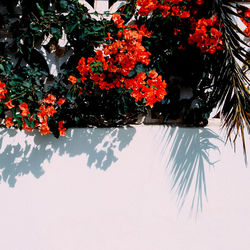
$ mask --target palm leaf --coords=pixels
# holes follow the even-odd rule
[[[250,104],[249,93],[249,80],[247,76],[247,70],[243,71],[242,67],[249,70],[249,62],[247,58],[249,55],[249,45],[243,41],[242,36],[244,34],[234,22],[233,16],[239,16],[236,9],[236,5],[231,2],[233,1],[220,0],[216,0],[215,3],[216,12],[223,25],[224,45],[224,60],[221,69],[221,73],[216,80],[215,88],[213,92],[214,97],[218,98],[218,103],[221,109],[221,113],[223,125],[227,130],[227,139],[231,140],[233,131],[235,132],[233,140],[234,144],[239,133],[241,133],[244,152],[246,161],[246,148],[244,136],[244,128],[246,127],[249,133],[250,127],[250,117],[249,108]]]

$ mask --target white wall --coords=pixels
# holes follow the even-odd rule
[[[137,126],[126,128],[90,129],[70,129],[66,137],[57,140],[51,136],[40,136],[37,132],[29,136],[23,132],[7,129],[0,129],[0,195],[1,199],[0,212],[0,250],[9,250],[142,250],[250,250],[250,171],[245,164],[239,139],[236,154],[229,143],[225,145],[217,122],[213,121],[208,128],[184,128],[160,126]],[[189,192],[184,185],[183,195],[177,203],[178,193],[183,185],[191,184]],[[197,205],[202,201],[202,209],[197,209]],[[249,149],[249,137],[246,133],[247,145]],[[191,208],[193,197],[195,197],[195,205]],[[185,201],[181,211],[180,209],[181,201]],[[178,177],[183,177],[182,181],[178,182]],[[176,185],[171,189],[176,179]],[[204,189],[206,187],[207,199]]]

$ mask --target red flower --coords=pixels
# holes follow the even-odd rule
[[[42,122],[46,120],[47,122],[47,116],[46,107],[43,105],[39,107],[39,112],[37,112],[37,116],[38,116],[40,122]]]
[[[123,22],[124,24],[124,21],[118,13],[113,13],[112,15],[112,19],[117,26],[117,28],[123,28],[124,27]]]
[[[180,29],[174,28],[174,36],[177,36],[180,31]]]
[[[156,71],[152,70],[149,72],[149,77],[151,78],[155,78],[159,75],[158,74]]]
[[[248,7],[248,9],[245,13],[245,17],[246,17],[250,18],[250,9]]]
[[[46,115],[49,117],[53,117],[54,113],[56,113],[57,112],[55,108],[52,106],[48,106],[46,109]]]
[[[47,98],[43,99],[43,103],[44,101],[45,103],[54,105],[56,100],[56,97],[54,95],[50,94],[49,94]]]
[[[64,98],[60,98],[58,101],[58,105],[63,105],[64,104],[66,100]]]
[[[28,126],[24,120],[23,121],[23,125],[22,129],[26,131],[28,133],[33,131],[33,128]]]
[[[22,111],[21,115],[24,117],[25,117],[29,116],[27,115],[30,114],[27,103],[23,102],[23,103],[19,105],[19,107]]]
[[[71,75],[72,76],[69,76],[68,80],[73,84],[75,84],[77,82],[77,78]]]
[[[86,59],[82,57],[78,63],[77,68],[83,79],[82,82],[87,79],[90,83],[92,82],[103,90],[109,90],[115,88],[125,88],[137,102],[143,99],[146,101],[146,105],[152,106],[155,102],[163,99],[166,94],[165,87],[166,89],[166,84],[157,73],[153,70],[149,72],[149,79],[145,72],[141,72],[132,78],[129,74],[132,72],[139,63],[147,65],[150,63],[150,52],[148,52],[142,44],[143,37],[150,37],[152,33],[147,30],[145,24],[139,27],[136,25],[131,26],[129,25],[125,26],[124,23],[119,14],[114,13],[112,19],[120,30],[117,34],[113,36],[113,40],[107,44],[103,44],[103,50],[96,50],[95,55],[96,56]],[[82,93],[82,87],[79,87],[80,93]],[[87,91],[86,93],[91,93]]]
[[[182,44],[178,47],[178,50],[186,50],[186,46],[185,48]]]
[[[196,0],[196,2],[198,5],[202,5],[204,2],[204,0]]]
[[[222,36],[221,32],[215,28],[213,26],[211,29],[211,36],[218,38]]]
[[[138,0],[137,3],[137,4],[140,8],[138,12],[138,14],[143,15],[141,16],[145,16],[147,15],[151,12],[157,9],[158,7],[158,1],[156,0]]]
[[[215,26],[219,26],[218,21],[217,15],[213,15],[211,18],[207,19],[203,18],[199,19],[195,25],[195,33],[191,34],[190,35],[188,41],[189,44],[196,44],[200,49],[202,53],[207,52],[211,54],[215,53],[217,50],[221,50],[223,49],[222,44],[223,46],[223,43],[221,39],[222,34],[219,30],[215,28]]]
[[[85,58],[83,57],[79,60],[77,68],[83,78],[80,80],[84,81],[85,80],[85,76],[88,75],[91,69],[91,66],[90,68],[87,64],[86,66]],[[69,80],[71,77],[72,81],[73,79],[72,84],[75,84],[77,80],[75,77],[71,76],[70,75]],[[92,57],[90,60],[93,59]]]
[[[39,107],[39,111],[37,112],[37,116],[41,124],[40,125],[41,130],[41,134],[44,134],[51,133],[48,127],[47,123],[48,117],[53,117],[53,115],[58,111],[52,106],[48,106],[46,109],[45,105],[43,105]]]
[[[58,128],[60,136],[65,136],[66,135],[65,131],[67,129],[63,127],[64,122],[63,121],[59,121],[58,124]]]
[[[14,108],[15,107],[12,103],[12,102],[11,98],[9,101],[4,104],[10,109]]]
[[[163,10],[162,15],[164,18],[171,14],[171,13],[170,10],[171,12],[171,7],[168,5],[167,4],[163,5],[162,4],[158,7],[162,10]]]
[[[108,36],[104,39],[109,40],[114,39],[110,36],[112,35],[108,32],[107,34]]]
[[[50,131],[49,125],[48,127],[47,121],[43,121],[40,125],[40,132],[42,135],[46,135],[53,132]]]
[[[5,90],[6,84],[0,81],[0,99],[5,99],[5,95],[7,92],[6,88]]]
[[[7,117],[5,123],[6,127],[8,128],[12,126],[13,124],[14,126],[14,122],[12,121],[13,119],[13,117]]]

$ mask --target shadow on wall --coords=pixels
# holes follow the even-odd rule
[[[190,203],[192,213],[195,208],[196,212],[202,211],[203,198],[207,198],[206,181],[205,173],[209,167],[214,166],[218,161],[218,155],[220,155],[219,144],[224,142],[218,134],[207,128],[188,128],[172,127],[165,130],[165,134],[161,133],[161,156],[163,157],[164,163],[170,173],[171,183],[171,190],[175,192],[177,197],[177,201],[180,211],[186,202],[186,198]]]
[[[0,180],[8,183],[10,187],[14,187],[18,177],[32,173],[37,179],[44,174],[43,166],[46,161],[50,162],[54,154],[62,155],[66,154],[72,157],[77,155],[86,154],[88,158],[87,165],[89,167],[95,166],[97,168],[104,170],[108,169],[112,163],[117,161],[115,154],[117,150],[122,151],[131,141],[135,133],[135,128],[101,128],[69,129],[67,135],[67,136],[57,139],[52,136],[53,135],[41,136],[37,130],[29,135],[24,132],[10,129],[0,129]]]

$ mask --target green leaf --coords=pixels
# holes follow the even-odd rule
[[[11,110],[13,118],[16,118],[16,108],[12,108]]]
[[[12,77],[12,79],[23,81],[24,79],[24,78],[16,74],[15,73]]]
[[[66,0],[60,0],[60,6],[62,9],[66,9],[68,4]]]
[[[76,27],[79,23],[80,22],[76,22],[76,23],[72,25],[66,26],[66,32],[72,33],[72,32]]]
[[[0,70],[4,72],[5,72],[4,66],[1,64],[0,65]]]
[[[34,100],[32,96],[28,96],[27,99],[31,101],[35,101]]]
[[[131,69],[133,70],[129,70],[131,71],[129,72],[128,77],[133,77],[136,73],[135,69]]]
[[[145,68],[144,68],[143,64],[137,64],[135,68],[135,70],[137,74],[141,72],[145,72]]]
[[[31,28],[29,29],[36,31],[40,31],[40,27],[35,25],[34,23],[31,23],[29,27]],[[19,49],[21,50],[21,48]],[[21,51],[21,52],[22,52],[23,51]]]
[[[39,101],[43,98],[43,95],[41,91],[36,91],[36,94]]]
[[[3,105],[0,105],[0,115],[2,113],[4,109]]]
[[[21,119],[17,117],[15,117],[15,121],[16,120],[18,124],[18,128],[21,130],[23,126],[23,124],[22,119]]]
[[[46,84],[44,88],[45,92],[49,92],[51,90],[52,86],[53,85],[47,84],[47,86]]]
[[[24,120],[27,125],[30,126],[30,122],[28,118],[26,117],[24,117]]]
[[[98,31],[102,30],[102,26],[99,25],[97,26],[98,25],[92,27],[92,28],[95,32]]]
[[[38,2],[36,2],[36,5],[38,9],[41,16],[44,16],[44,11],[42,7],[40,6]]]
[[[55,27],[51,27],[51,32],[53,36],[57,39],[59,39],[62,35],[61,30]]]
[[[25,81],[21,84],[25,87],[30,88],[31,86],[31,82],[29,81]]]
[[[109,16],[110,15],[109,11],[106,11],[103,13],[107,16]]]
[[[30,126],[31,128],[35,128],[35,121],[31,120],[30,122]]]
[[[5,69],[7,74],[10,74],[11,72],[12,65],[9,63],[6,65],[6,69]]]

